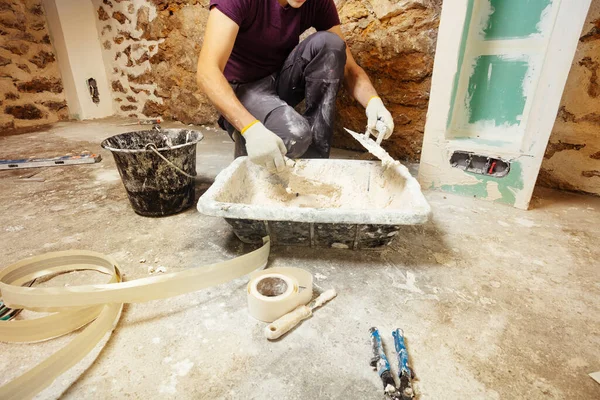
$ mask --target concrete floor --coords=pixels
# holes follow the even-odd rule
[[[421,399],[600,399],[600,386],[586,374],[600,370],[600,223],[600,198],[539,189],[528,212],[477,200],[434,192],[425,193],[433,209],[433,218],[426,226],[404,228],[389,248],[381,252],[275,247],[269,265],[301,267],[314,273],[319,288],[337,288],[339,295],[280,341],[270,343],[261,336],[265,324],[252,319],[247,313],[244,278],[214,288],[166,300],[125,306],[122,318],[107,344],[55,382],[41,397],[48,398],[272,399],[382,399],[381,382],[368,365],[370,354],[368,327],[378,326],[389,346],[393,328],[404,327]],[[148,266],[164,265],[169,272],[232,258],[252,249],[238,242],[222,219],[201,216],[194,208],[173,217],[153,219],[138,216],[131,210],[111,155],[97,146],[104,137],[134,129],[120,126],[123,120],[112,119],[81,123],[60,123],[47,131],[0,138],[0,158],[57,155],[88,150],[103,154],[101,164],[0,172],[0,252],[3,266],[34,254],[69,249],[88,249],[112,255],[120,264],[127,280],[148,276]],[[72,336],[41,343],[20,345],[0,344],[0,384],[10,381],[67,343]],[[232,144],[223,132],[202,128],[207,138],[198,145],[198,193],[232,160]],[[104,281],[91,274],[68,274],[49,282],[57,285]],[[35,173],[46,182],[21,182],[17,178]]]

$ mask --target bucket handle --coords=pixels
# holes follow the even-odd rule
[[[189,178],[194,179],[197,174],[191,175],[184,171],[169,160],[162,155],[157,149],[156,145],[153,143],[150,143],[146,144],[145,149],[148,150],[148,149],[152,151],[161,158],[173,168],[179,172],[180,173]]]

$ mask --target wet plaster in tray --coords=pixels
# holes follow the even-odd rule
[[[197,209],[204,214],[228,218],[276,221],[291,221],[304,222],[401,225],[422,223],[427,220],[430,209],[420,190],[419,184],[401,164],[383,166],[381,162],[346,160],[298,160],[282,173],[274,174],[242,157],[236,160],[216,178],[214,185],[200,198]]]

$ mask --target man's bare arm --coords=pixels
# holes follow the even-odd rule
[[[257,164],[263,165],[270,169],[282,170],[285,166],[284,156],[287,152],[284,142],[274,133],[269,130],[261,123],[242,105],[224,76],[223,72],[232,50],[239,30],[239,26],[215,7],[210,12],[205,34],[203,46],[199,57],[197,75],[198,86],[203,90],[222,115],[244,136],[249,159]]]
[[[199,87],[208,97],[222,115],[239,131],[240,131],[256,119],[240,102],[223,74],[225,66],[233,48],[234,43],[240,27],[228,17],[215,7],[210,12],[205,32],[204,42],[199,57],[197,71],[197,82]]]
[[[344,82],[347,89],[352,96],[364,107],[366,107],[368,102],[373,96],[377,96],[377,93],[365,71],[357,64],[352,55],[349,48],[347,46],[346,51],[347,59],[344,74]],[[341,38],[345,40],[344,36],[339,25],[336,25],[327,31],[337,34]]]

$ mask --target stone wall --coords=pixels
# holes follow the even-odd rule
[[[559,113],[546,152],[538,180],[538,184],[568,190],[600,194],[600,0],[593,0],[583,31],[564,92]]]
[[[68,118],[68,111],[59,70],[51,43],[41,0],[0,0],[0,134],[25,129],[35,126],[51,123]]]
[[[204,29],[208,15],[208,0],[93,0],[98,16],[98,28],[103,45],[109,78],[112,82],[113,96],[120,114],[128,116],[161,116],[188,123],[201,124],[216,122],[217,114],[206,97],[198,91],[195,81],[197,58],[202,45]],[[337,0],[337,4],[348,43],[358,61],[370,75],[376,87],[395,116],[396,132],[386,145],[394,157],[417,161],[419,156],[427,107],[441,0]],[[335,144],[340,147],[359,148],[340,128],[344,126],[360,131],[364,130],[366,119],[363,108],[342,90],[338,103],[338,122]]]
[[[190,124],[214,123],[218,115],[204,94],[199,93],[195,80],[196,67],[208,14],[208,0],[92,0],[97,11],[99,34],[102,42],[107,71],[113,90],[113,97],[120,115],[135,117],[150,116],[160,116]]]

